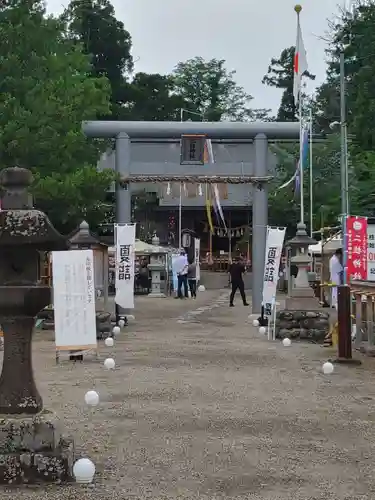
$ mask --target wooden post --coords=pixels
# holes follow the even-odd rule
[[[355,295],[356,305],[356,332],[355,347],[356,349],[360,347],[362,340],[362,294],[357,292]]]
[[[337,287],[338,289],[338,356],[335,362],[349,364],[361,364],[361,361],[352,358],[351,322],[351,294],[349,285],[341,285]]]
[[[366,324],[368,340],[368,346],[372,348],[375,344],[374,339],[374,322],[373,301],[373,295],[371,294],[367,295],[366,314],[367,318]]]

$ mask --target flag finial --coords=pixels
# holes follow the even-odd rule
[[[294,9],[297,14],[298,16],[302,10],[302,6],[300,4],[296,4],[298,5],[295,5]]]

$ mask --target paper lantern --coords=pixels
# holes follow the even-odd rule
[[[262,325],[259,329],[259,333],[263,335],[266,334],[266,328],[263,326]]]
[[[333,373],[334,369],[334,365],[330,362],[325,362],[322,367],[322,370],[325,375],[329,375]]]
[[[124,319],[120,319],[118,323],[118,325],[120,328],[124,328],[125,324],[125,320]]]
[[[108,370],[113,370],[115,367],[115,362],[113,358],[107,358],[104,362],[104,367]]]
[[[258,327],[259,325],[259,321],[256,319],[253,320],[253,325],[254,327]]]
[[[115,336],[119,334],[120,334],[121,330],[119,326],[114,326],[112,330],[113,335]]]
[[[99,396],[97,392],[92,390],[90,391],[88,391],[85,395],[85,401],[87,405],[92,406],[97,406],[99,402]]]
[[[109,337],[105,339],[105,346],[108,347],[113,347],[114,343],[114,342],[113,338]]]
[[[284,347],[288,347],[291,346],[291,340],[288,338],[284,338],[282,342],[282,343]]]
[[[88,484],[92,482],[95,474],[95,466],[91,459],[83,458],[76,461],[73,467],[73,474],[75,478],[77,483],[84,484]]]

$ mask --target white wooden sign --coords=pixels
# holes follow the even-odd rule
[[[55,341],[57,350],[68,350],[75,351],[97,349],[95,306],[93,250],[71,250],[52,252],[52,261],[55,329]]]

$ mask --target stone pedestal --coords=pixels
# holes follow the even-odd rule
[[[286,338],[304,340],[311,340],[315,342],[323,342],[330,328],[329,318],[329,314],[323,310],[311,310],[301,309],[299,310],[285,310],[277,312],[276,321],[276,328],[275,337],[281,339]]]
[[[157,262],[148,264],[148,268],[151,273],[151,291],[148,297],[157,298],[165,298],[166,296],[161,289],[161,272],[166,268],[163,264]]]
[[[72,440],[62,438],[59,422],[55,414],[44,410],[39,414],[31,416],[25,415],[14,416],[0,415],[0,484],[10,485],[21,484],[55,483],[60,483],[71,479],[74,459],[74,448]]]
[[[329,314],[326,309],[322,308],[309,282],[309,268],[311,260],[308,254],[308,246],[315,243],[306,233],[306,226],[300,222],[297,227],[297,232],[295,237],[288,242],[288,246],[295,249],[295,256],[291,258],[291,264],[298,268],[298,273],[293,283],[293,287],[289,288],[289,295],[286,299],[285,304],[285,309],[277,312],[276,319],[276,338],[306,339],[318,342],[323,342],[325,337],[330,329]]]

